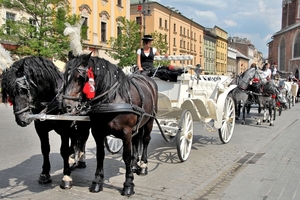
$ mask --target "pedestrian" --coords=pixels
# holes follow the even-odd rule
[[[265,79],[270,80],[272,72],[271,72],[270,68],[270,64],[269,63],[265,63],[262,68],[262,70],[263,78],[267,78]]]
[[[137,66],[139,71],[143,74],[148,75],[154,67],[153,63],[154,59],[154,56],[159,56],[160,54],[156,47],[151,47],[151,46],[153,39],[151,35],[144,35],[143,39],[142,37],[143,44],[143,48],[138,49],[137,52]],[[165,56],[167,57],[168,55],[166,54]]]
[[[271,78],[274,79],[275,79],[275,75],[277,74],[277,64],[275,61],[271,67],[270,66],[271,74]]]

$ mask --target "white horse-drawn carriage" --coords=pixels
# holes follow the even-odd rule
[[[234,102],[229,93],[237,86],[235,85],[230,85],[232,80],[230,76],[222,76],[214,75],[208,76],[190,73],[184,73],[178,77],[177,82],[170,82],[154,78],[158,86],[159,95],[158,104],[158,112],[156,116],[158,127],[165,140],[170,142],[176,139],[177,143],[177,150],[178,156],[181,161],[187,160],[191,149],[193,137],[193,122],[195,121],[202,122],[205,129],[211,132],[218,130],[220,139],[223,143],[227,143],[231,138],[234,130],[235,120],[235,111]],[[188,60],[192,60],[194,56],[186,55],[181,55],[177,56],[170,56],[167,58],[163,56],[156,56],[154,60],[179,60],[183,61]],[[193,70],[192,66],[184,66],[186,71],[192,71]]]

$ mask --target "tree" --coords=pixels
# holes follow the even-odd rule
[[[151,34],[153,38],[152,46],[157,48],[160,54],[161,55],[165,55],[168,51],[168,43],[166,41],[167,35],[162,35],[162,34],[155,31],[156,32],[152,33]],[[164,66],[168,66],[170,63],[170,61],[154,61],[154,66],[159,66],[157,65]]]
[[[118,29],[118,34],[117,38],[111,37],[108,42],[111,46],[111,50],[107,50],[106,53],[116,60],[120,60],[119,61],[118,65],[122,67],[125,66],[131,66],[131,65],[136,63],[136,52],[140,45],[141,38],[140,37],[140,27],[136,22],[128,20],[124,17],[121,17],[117,19],[119,24]]]
[[[64,36],[63,33],[65,27],[64,23],[67,22],[73,24],[80,18],[75,15],[69,15],[69,7],[65,0],[13,0],[15,1],[7,0],[3,0],[2,3],[5,7],[13,9],[17,11],[21,11],[30,15],[29,20],[24,17],[18,20],[14,19],[6,20],[5,28],[0,29],[0,38],[2,38],[13,41],[19,46],[16,53],[20,55],[37,55],[50,58],[63,59],[66,57],[69,50],[69,38]]]

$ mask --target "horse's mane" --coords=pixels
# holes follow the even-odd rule
[[[107,91],[117,82],[119,83],[118,90],[114,90],[109,93],[106,97],[102,98],[102,102],[106,101],[110,101],[114,99],[118,91],[120,96],[124,99],[128,99],[128,93],[130,89],[129,77],[125,74],[121,68],[111,63],[107,60],[103,58],[91,56],[88,63],[85,63],[84,58],[88,55],[84,54],[79,56],[72,59],[66,64],[65,73],[66,74],[65,79],[67,79],[66,76],[70,75],[70,80],[73,80],[73,74],[74,76],[73,70],[74,70],[81,65],[85,67],[92,67],[95,77],[95,82],[96,96],[101,94],[106,91]],[[68,74],[68,70],[71,70],[70,74]]]
[[[7,69],[3,72],[2,87],[2,98],[3,102],[7,102],[7,94],[13,98],[20,93],[17,86],[16,79],[22,77],[25,73],[27,79],[31,79],[35,84],[39,85],[45,85],[50,88],[52,87],[55,91],[53,92],[58,92],[61,86],[62,82],[61,80],[63,79],[62,74],[54,64],[49,60],[45,58],[41,57],[32,56],[30,57],[26,57],[17,61],[13,63],[11,67]]]

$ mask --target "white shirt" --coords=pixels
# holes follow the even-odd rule
[[[263,71],[262,70],[263,78],[265,78],[270,77],[268,76],[272,74],[272,73],[270,69],[268,68],[267,70]]]
[[[274,69],[272,75],[275,75],[277,72],[277,68],[274,67]]]
[[[155,57],[155,55],[157,51],[158,50],[154,47],[152,47],[152,50],[154,55]],[[147,58],[149,56],[150,52],[150,51],[146,53],[145,51],[144,53],[146,56]],[[138,55],[141,55],[141,49],[138,49],[137,52]]]

